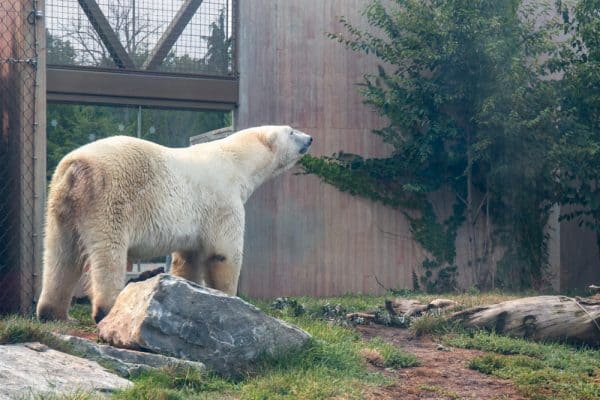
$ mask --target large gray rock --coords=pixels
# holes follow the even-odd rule
[[[211,369],[226,376],[234,376],[241,373],[263,354],[278,354],[304,345],[310,338],[309,334],[296,327],[266,315],[257,308],[241,299],[216,290],[205,288],[184,279],[165,274],[161,274],[144,282],[130,284],[121,292],[109,314],[98,325],[100,337],[116,347],[150,351],[174,357],[201,362]]]
[[[64,395],[82,393],[105,395],[116,390],[129,387],[133,383],[108,371],[96,362],[77,357],[51,349],[40,343],[23,343],[11,345],[0,345],[0,399],[19,399],[42,398],[48,395]]]
[[[114,371],[121,376],[127,378],[152,369],[173,367],[174,368],[193,368],[199,370],[205,370],[205,365],[199,362],[185,360],[153,353],[143,352],[112,347],[113,346],[99,344],[79,337],[59,334],[54,334],[55,338],[63,342],[70,349],[74,352],[84,357],[98,362]]]

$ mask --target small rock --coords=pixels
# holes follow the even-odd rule
[[[375,366],[382,367],[385,365],[385,361],[382,355],[376,349],[364,348],[359,351],[359,353],[366,361]]]
[[[24,346],[32,350],[39,352],[44,352],[48,350],[49,349],[48,346],[38,342],[30,342],[28,343],[23,343],[23,347]]]
[[[109,314],[98,325],[100,337],[114,346],[137,350],[144,350],[203,363],[209,368],[225,376],[238,376],[246,370],[263,354],[276,354],[302,346],[311,338],[308,333],[283,321],[268,316],[254,306],[237,297],[215,290],[203,287],[181,278],[165,274],[161,274],[146,281],[130,284],[121,292]]]
[[[127,378],[145,371],[152,369],[169,367],[182,368],[193,368],[199,370],[205,370],[205,365],[199,362],[190,361],[158,354],[137,351],[117,348],[107,345],[103,345],[79,337],[59,334],[55,334],[54,336],[76,352],[88,359],[100,362],[108,366],[118,374],[123,377]]]
[[[449,349],[441,344],[437,344],[436,349],[436,350],[441,351],[446,351],[446,352],[450,351]]]
[[[25,343],[23,344],[0,345],[0,399],[13,399],[40,398],[50,395],[64,396],[76,393],[100,393],[104,394],[129,387],[133,383],[106,370],[96,362],[77,357],[51,349],[39,343]]]

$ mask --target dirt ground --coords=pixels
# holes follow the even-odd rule
[[[358,325],[354,328],[362,334],[365,339],[369,339],[377,337],[396,346],[409,353],[413,354],[419,358],[422,366],[395,370],[387,370],[381,367],[372,365],[371,369],[379,371],[394,379],[395,383],[385,387],[373,389],[366,397],[370,400],[388,400],[395,399],[412,400],[419,399],[440,400],[451,399],[506,400],[510,399],[525,400],[526,398],[518,394],[516,388],[508,381],[482,374],[467,367],[468,362],[475,357],[486,353],[481,351],[444,347],[441,351],[437,342],[430,337],[414,338],[409,330],[387,327],[380,325]],[[93,341],[97,340],[97,334],[93,332],[84,332],[73,329],[69,334],[85,338]]]
[[[411,333],[407,330],[375,325],[360,325],[355,328],[367,339],[378,337],[404,350],[417,356],[421,362],[421,366],[394,371],[382,370],[385,374],[393,378],[396,382],[390,386],[376,389],[369,395],[369,399],[433,399],[437,400],[448,399],[526,399],[519,395],[515,387],[508,381],[482,374],[467,367],[469,361],[473,358],[484,353],[480,351],[445,347],[440,351],[438,344],[430,338],[413,338]]]

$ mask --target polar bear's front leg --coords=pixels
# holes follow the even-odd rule
[[[224,292],[230,295],[235,296],[237,293],[238,283],[241,269],[242,253],[241,249],[228,256],[225,256],[220,254],[216,254],[210,257],[206,263],[207,286]]]
[[[236,295],[237,291],[242,262],[244,234],[244,213],[243,204],[219,219],[218,224],[219,229],[215,232],[211,242],[206,248],[207,252],[206,257],[202,266],[207,286],[224,292],[230,295]]]
[[[199,251],[178,251],[172,253],[172,260],[170,269],[170,273],[201,285],[205,285],[204,267],[201,264],[203,263],[204,259],[203,253]]]

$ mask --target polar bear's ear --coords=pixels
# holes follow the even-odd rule
[[[258,140],[266,147],[271,151],[274,152],[275,140],[276,142],[277,135],[274,134],[269,132],[262,131],[258,133]]]

